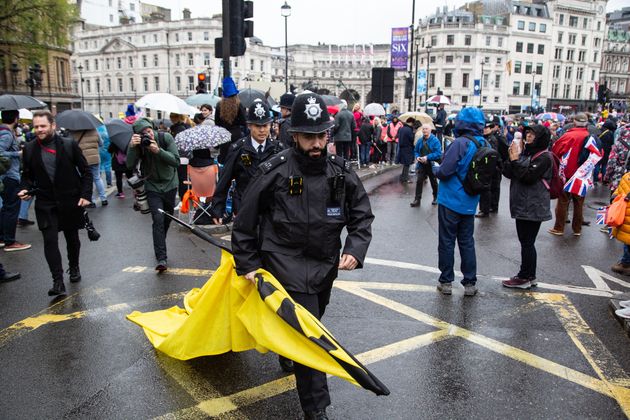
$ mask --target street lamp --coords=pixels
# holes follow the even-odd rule
[[[80,84],[81,104],[81,109],[84,110],[84,105],[83,86],[83,80],[82,75],[83,67],[80,63],[77,69],[79,72],[80,80]]]
[[[483,95],[482,96],[483,90],[484,76],[484,72],[485,58],[483,58],[481,64],[481,77],[479,85],[480,95],[479,93],[480,98],[479,103],[479,107],[483,106],[482,105],[482,101]]]
[[[288,22],[287,24],[288,18],[291,14],[291,8],[285,0],[285,4],[281,6],[281,14],[285,19],[285,88],[287,93],[289,91],[288,72]]]
[[[12,85],[13,91],[15,91],[17,82],[17,78],[20,71],[20,69],[17,63],[13,62],[10,67],[10,71],[12,74]]]
[[[429,89],[430,77],[430,58],[431,46],[430,43],[427,47],[427,62],[426,83],[426,93],[425,108],[425,112],[429,111],[428,110]]]

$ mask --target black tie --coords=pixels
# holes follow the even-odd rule
[[[259,155],[261,155],[263,151],[263,145],[259,145],[257,149],[258,156]]]

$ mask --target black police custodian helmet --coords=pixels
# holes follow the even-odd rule
[[[260,99],[256,99],[248,109],[247,120],[246,122],[249,124],[261,125],[265,125],[271,122],[272,118],[268,104]]]
[[[327,107],[320,95],[313,93],[305,93],[297,96],[292,106],[291,121],[291,127],[288,132],[295,133],[321,133],[331,128],[334,124],[330,119]]]
[[[286,108],[291,109],[295,100],[295,95],[289,92],[287,92],[280,97],[280,101],[279,106],[282,108]]]

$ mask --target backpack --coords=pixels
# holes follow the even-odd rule
[[[533,161],[539,156],[544,153],[548,153],[552,161],[552,177],[550,182],[543,178],[541,180],[545,187],[550,193],[550,199],[556,199],[563,193],[564,187],[566,181],[560,177],[559,173],[560,161],[558,157],[554,154],[546,150],[544,150],[535,154],[532,158]]]
[[[482,146],[476,139],[471,136],[464,136],[475,144],[477,149],[469,165],[465,178],[461,181],[465,192],[469,195],[473,196],[490,190],[492,180],[496,173],[499,156],[497,151],[488,145],[488,141],[484,142],[486,145]]]

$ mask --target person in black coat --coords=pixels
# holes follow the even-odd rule
[[[363,116],[361,126],[360,126],[358,135],[359,141],[359,149],[360,165],[369,165],[370,161],[370,150],[374,133],[374,128],[371,122],[367,116]]]
[[[254,283],[257,270],[265,268],[278,280],[293,299],[320,320],[329,301],[334,280],[340,270],[351,270],[362,267],[371,238],[371,224],[374,219],[367,194],[360,180],[347,161],[337,155],[327,155],[326,132],[332,125],[325,104],[319,95],[309,93],[298,96],[293,106],[291,131],[296,143],[294,148],[285,150],[261,165],[255,182],[251,183],[243,198],[245,203],[234,224],[232,235],[232,246],[237,273]],[[328,420],[325,409],[331,403],[325,373],[294,362],[298,394],[306,419]],[[345,226],[348,232],[342,252],[340,235]]]
[[[406,120],[404,125],[400,129],[398,133],[398,140],[399,138],[398,146],[399,148],[397,161],[403,166],[401,175],[400,175],[399,179],[401,183],[410,183],[409,172],[411,163],[414,163],[414,134],[413,127],[416,119],[410,117]]]
[[[604,180],[606,176],[606,169],[611,151],[614,141],[614,134],[617,128],[617,125],[614,119],[609,118],[604,123],[602,127],[602,132],[599,138],[603,151],[602,159],[597,163],[593,172],[593,177],[596,184],[599,180],[599,174],[601,173],[602,180]]]
[[[89,205],[92,194],[92,176],[85,158],[77,143],[71,139],[63,138],[55,133],[56,126],[53,115],[47,111],[41,111],[34,114],[33,123],[37,140],[26,144],[23,153],[23,171],[21,189],[18,195],[23,201],[30,198],[29,192],[36,191],[35,213],[39,229],[43,235],[45,257],[53,278],[53,287],[47,292],[51,296],[65,294],[62,260],[58,245],[58,232],[63,231],[66,240],[69,264],[70,282],[77,282],[81,280],[79,265],[80,242],[78,230],[84,227],[83,208]]]
[[[263,162],[284,148],[280,142],[272,140],[269,136],[272,118],[267,103],[258,99],[249,107],[247,120],[251,135],[243,138],[231,145],[223,168],[220,173],[219,178],[212,201],[210,212],[215,224],[222,224],[224,215],[227,197],[232,181],[235,180],[236,184],[233,194],[232,205],[233,214],[237,214],[240,206],[240,199],[259,166]]]

